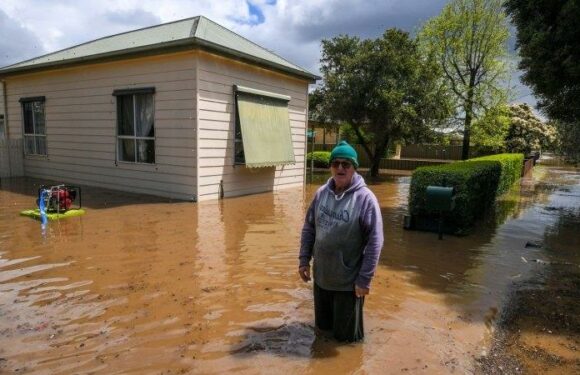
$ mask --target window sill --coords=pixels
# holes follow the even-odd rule
[[[49,160],[49,159],[48,155],[30,154],[24,154],[24,158],[28,160]]]
[[[157,164],[141,163],[137,163],[120,161],[116,161],[115,166],[120,169],[127,170],[151,171],[157,171],[159,166]]]

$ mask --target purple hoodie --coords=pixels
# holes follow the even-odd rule
[[[382,217],[377,199],[366,185],[363,178],[359,174],[355,173],[351,184],[343,194],[334,194],[334,181],[331,177],[325,185],[319,188],[307,212],[302,232],[300,255],[300,266],[309,265],[310,259],[314,257],[314,282],[323,289],[339,291],[353,291],[355,284],[362,288],[370,288],[371,279],[374,275],[384,240],[383,233]]]

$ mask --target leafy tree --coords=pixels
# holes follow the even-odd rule
[[[510,106],[510,125],[508,134],[505,140],[506,146],[510,152],[516,152],[528,154],[534,151],[546,150],[552,148],[556,139],[556,130],[554,126],[543,122],[533,114],[532,108],[527,104],[523,103]]]
[[[574,0],[507,0],[505,6],[517,29],[517,46],[521,59],[519,66],[524,72],[522,80],[531,87],[539,103],[539,108],[544,110],[549,117],[569,123],[580,124],[580,47],[580,1]]]
[[[470,135],[472,121],[480,112],[504,102],[507,94],[506,88],[501,85],[508,71],[506,60],[508,35],[509,35],[507,19],[502,7],[502,0],[451,0],[443,9],[439,15],[429,20],[424,26],[420,34],[423,46],[435,55],[444,73],[444,79],[456,98],[457,111],[464,116],[463,121],[464,136],[462,158],[469,158]]]
[[[472,132],[471,137],[472,143],[478,146],[488,147],[500,151],[505,147],[505,139],[508,133],[510,123],[510,119],[509,115],[510,111],[508,105],[500,105],[487,110],[483,116],[472,124]]]
[[[580,164],[580,126],[574,123],[559,121],[550,124],[557,129],[558,135],[556,145],[556,150],[560,154],[564,155],[568,161],[576,164]]]
[[[422,57],[416,42],[409,37],[408,33],[395,29],[390,29],[377,39],[361,40],[357,37],[341,36],[322,41],[322,50],[321,69],[324,79],[324,85],[321,89],[324,97],[324,107],[334,120],[348,123],[371,161],[371,176],[378,176],[380,160],[385,154],[389,142],[416,136],[424,131],[430,126],[448,117],[449,111],[449,104],[446,92],[437,80],[439,74],[437,66],[432,59]]]

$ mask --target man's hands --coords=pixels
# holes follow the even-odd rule
[[[355,286],[355,296],[359,298],[369,294],[369,289],[367,288],[362,288],[356,285]]]
[[[307,266],[303,266],[299,267],[299,271],[298,271],[301,278],[304,282],[307,282],[311,280],[310,271],[310,267],[309,265]]]

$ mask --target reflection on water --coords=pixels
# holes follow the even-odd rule
[[[488,336],[513,284],[534,274],[541,265],[533,260],[548,258],[547,251],[558,248],[559,234],[568,222],[562,218],[577,206],[580,184],[578,170],[537,168],[534,175],[501,199],[493,212],[468,237],[447,237],[441,242],[434,233],[412,232],[402,230],[410,177],[387,177],[369,184],[379,199],[384,218],[385,247],[366,307],[367,338],[363,345],[340,345],[314,332],[311,285],[302,283],[297,276],[297,255],[303,215],[315,190],[328,176],[318,175],[315,184],[299,189],[195,204],[88,188],[83,190],[84,216],[51,222],[43,234],[38,222],[18,216],[18,211],[32,207],[38,181],[26,179],[2,181],[0,196],[0,372],[17,370],[34,373],[113,372],[158,373],[162,371],[201,373],[239,372],[244,373],[389,373],[410,372],[443,373],[472,371],[474,359],[486,348]],[[569,253],[558,253],[558,261],[574,261]],[[551,244],[543,247],[525,247],[529,241]]]

